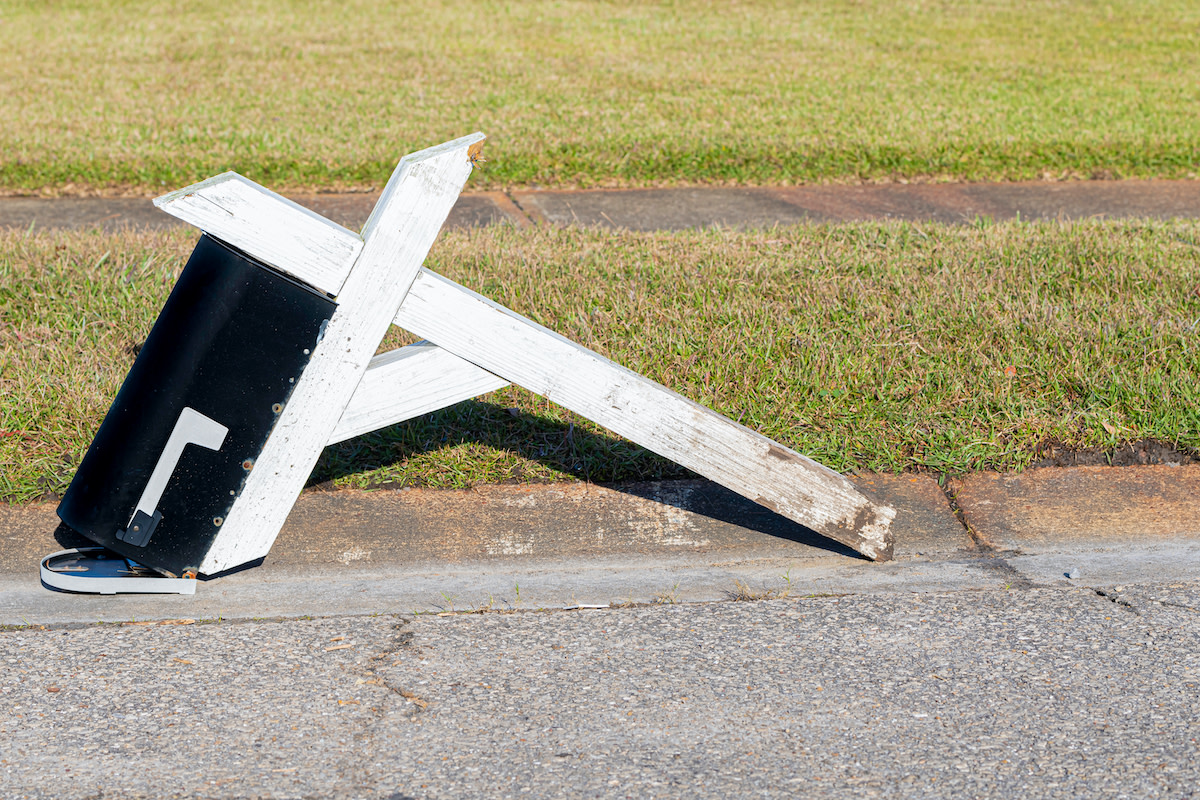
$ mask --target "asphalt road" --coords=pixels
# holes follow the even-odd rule
[[[1197,797],[1200,780],[1200,580],[1118,587],[1061,586],[642,606],[596,610],[338,618],[24,629],[0,633],[0,794],[9,798],[188,797],[371,798],[563,797]]]

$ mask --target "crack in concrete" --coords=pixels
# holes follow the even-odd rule
[[[427,709],[429,703],[416,695],[387,679],[382,670],[400,650],[414,646],[415,633],[410,628],[411,620],[393,616],[392,629],[394,633],[389,643],[380,651],[369,657],[366,663],[354,671],[360,676],[363,684],[377,687],[384,693],[377,704],[371,705],[368,709],[369,715],[362,724],[362,729],[354,734],[354,741],[363,749],[372,747],[372,743],[379,735],[381,726],[388,718],[397,713],[411,721]],[[357,764],[341,772],[355,797],[373,793],[367,777]],[[387,797],[410,799],[405,794],[394,794]]]
[[[424,706],[416,706],[410,698],[415,696],[388,681],[379,669],[403,648],[412,646],[415,634],[409,629],[410,621],[401,617],[392,616],[391,626],[393,633],[388,643],[378,652],[368,658],[365,664],[351,669],[352,673],[358,675],[362,684],[377,687],[384,693],[377,703],[372,703],[367,709],[367,715],[353,736],[354,743],[364,752],[373,747],[381,725],[396,712],[410,720],[423,710]],[[337,795],[359,797],[374,793],[376,789],[368,773],[355,761],[337,764],[342,792]],[[409,704],[410,708],[396,707],[389,702],[399,697],[402,703]],[[405,794],[393,794],[388,797],[410,799]]]
[[[1128,608],[1136,613],[1140,613],[1132,601],[1121,595],[1120,590],[1123,586],[1110,592],[1102,589],[1095,589],[1096,594],[1118,605]],[[1147,597],[1144,602],[1166,607],[1176,608],[1193,613],[1200,614],[1200,608],[1154,597]]]
[[[938,481],[950,511],[963,527],[977,550],[973,561],[986,570],[998,572],[1010,580],[1008,588],[1034,588],[1038,585],[1022,573],[1007,561],[1005,555],[1015,551],[1000,551],[971,525],[957,499],[956,495],[945,480],[943,475]]]
[[[1096,595],[1106,599],[1113,603],[1130,611],[1136,615],[1141,616],[1141,612],[1128,600],[1122,597],[1115,591],[1110,593],[1102,589],[1094,589]]]
[[[1190,606],[1183,604],[1160,600],[1151,600],[1160,605],[1182,609],[1194,613],[1200,614],[1200,608]]]
[[[408,706],[402,712],[405,716],[411,719],[425,710],[430,704],[415,693],[391,682],[379,671],[384,661],[394,656],[403,648],[413,646],[414,632],[407,629],[411,623],[407,620],[400,619],[392,625],[398,633],[392,637],[392,642],[380,652],[370,657],[367,664],[360,671],[365,684],[379,687],[388,692],[389,696],[398,697]],[[364,740],[370,738],[373,734],[370,729],[387,715],[386,709],[381,706],[372,708],[375,720],[359,738]]]

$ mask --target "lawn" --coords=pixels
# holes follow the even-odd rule
[[[400,154],[477,130],[489,133],[488,166],[474,187],[649,185],[1123,177],[1196,177],[1200,157],[1200,5],[1191,0],[932,1],[595,2],[528,0],[497,2],[183,2],[94,0],[34,3],[2,0],[0,4],[0,193],[154,195],[230,168],[282,190],[358,190],[380,186]]]
[[[1022,468],[1050,443],[1105,448],[1152,438],[1198,454],[1200,445],[1200,222],[1038,223],[1011,223],[957,227],[904,224],[803,225],[759,231],[610,232],[596,229],[495,227],[443,233],[428,266],[837,470],[927,470],[939,473]],[[0,500],[22,501],[63,491],[195,240],[194,232],[0,234],[0,486]],[[682,476],[681,470],[522,390],[506,390],[327,449],[312,480],[349,485],[467,486],[482,482],[582,479],[605,481]]]

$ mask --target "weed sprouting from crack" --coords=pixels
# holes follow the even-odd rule
[[[678,604],[680,601],[678,594],[679,582],[676,582],[669,592],[662,592],[655,595],[653,599],[655,604],[666,605],[671,605]]]

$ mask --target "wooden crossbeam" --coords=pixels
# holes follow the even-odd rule
[[[893,548],[890,526],[895,510],[872,502],[843,476],[742,425],[549,330],[516,313],[431,271],[421,270],[395,320],[396,324],[452,353],[575,412],[632,441],[803,525],[877,560],[890,560]]]
[[[160,208],[336,297],[342,319],[354,309],[368,308],[371,318],[358,335],[345,320],[331,329],[336,345],[327,349],[333,362],[352,354],[339,369],[320,365],[302,413],[310,413],[314,402],[322,406],[318,425],[296,417],[285,430],[273,432],[267,448],[278,438],[304,440],[302,445],[278,449],[288,457],[271,461],[272,476],[254,496],[265,508],[239,517],[238,537],[207,561],[202,571],[231,567],[265,555],[325,443],[333,443],[515,383],[549,399],[629,439],[873,559],[892,558],[894,509],[869,498],[844,476],[603,357],[411,261],[416,251],[424,254],[437,232],[429,228],[456,189],[439,194],[437,214],[426,214],[429,202],[414,181],[407,213],[416,216],[398,221],[391,182],[361,237],[327,220],[305,227],[310,264],[303,267],[286,235],[263,235],[264,228],[278,228],[282,219],[302,224],[290,202],[231,172],[156,200]],[[401,297],[390,321],[429,341],[371,358],[369,353],[382,337],[378,314]],[[423,228],[419,247],[373,247],[379,232],[415,221]],[[463,155],[465,139],[435,150]],[[374,291],[389,300],[371,303],[362,293]],[[305,374],[306,382],[318,364],[319,348]],[[459,172],[442,181],[443,188],[459,181]],[[359,269],[371,271],[371,279],[358,279]]]
[[[425,340],[374,357],[328,442],[332,444],[417,417],[507,386],[509,382]]]
[[[292,275],[313,275],[314,285],[336,296],[337,306],[309,361],[199,570],[206,574],[218,573],[265,556],[340,419],[472,169],[469,148],[484,138],[480,133],[404,157],[398,165],[356,244],[339,233],[329,237],[330,226],[310,224],[308,218],[295,220],[312,248],[323,256],[333,253],[350,264],[346,270],[306,270],[288,238],[299,231],[280,222],[295,209],[280,206],[274,194],[265,191],[220,195],[219,191],[239,182],[227,180],[190,188],[159,204],[182,218],[193,221],[211,234],[272,265],[289,264]],[[227,221],[234,221],[240,236],[228,239],[219,231]],[[211,213],[210,206],[219,206],[225,214]],[[329,247],[339,238],[341,247]]]

